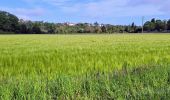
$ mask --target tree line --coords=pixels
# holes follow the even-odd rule
[[[31,21],[20,19],[16,16],[8,12],[2,11],[0,11],[0,33],[10,33],[35,34],[54,34],[61,33],[59,34],[66,33],[141,33],[142,31],[142,27],[140,26],[135,25],[135,23],[133,23],[130,25],[118,25],[104,24],[100,24],[96,22],[92,24],[90,23],[79,23],[75,24],[67,23],[52,23],[40,21]],[[147,21],[144,25],[143,30],[144,28],[144,32],[164,32],[170,30],[170,20],[166,21],[152,19],[151,21]]]
[[[157,19],[157,21],[154,17],[153,19],[150,20],[152,21],[147,21],[144,25],[144,30],[147,32],[170,32],[170,18],[167,22],[167,20],[161,20]]]

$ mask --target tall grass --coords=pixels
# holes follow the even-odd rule
[[[29,100],[62,99],[60,100],[69,99],[83,99],[87,100],[92,99],[166,99],[170,98],[170,34],[140,34],[116,35],[1,35],[0,38],[0,99],[5,100],[13,99],[20,100],[24,99]]]

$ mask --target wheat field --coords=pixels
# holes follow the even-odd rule
[[[108,35],[101,34],[99,35],[93,34],[91,35],[0,35],[0,99],[3,100],[57,100],[88,100],[99,99],[103,100],[108,99],[152,99],[166,99],[170,98],[170,34],[106,34]]]

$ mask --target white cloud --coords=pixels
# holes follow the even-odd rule
[[[41,8],[25,9],[26,8],[19,8],[15,9],[15,11],[16,13],[25,15],[30,16],[39,16],[44,14],[44,10]]]
[[[99,0],[98,2],[94,1],[85,3],[76,3],[68,6],[68,4],[64,4],[66,5],[64,6],[59,7],[66,13],[70,13],[69,12],[75,15],[76,14],[78,14],[82,16],[85,16],[93,18],[105,18],[118,17],[135,16],[146,16],[157,15],[161,15],[164,13],[159,10],[160,8],[153,5],[142,5],[134,6],[126,5],[130,2],[127,0]]]
[[[63,17],[59,19],[65,18],[67,17],[68,19],[71,18],[74,20],[77,18],[81,20],[82,19],[89,19],[98,20],[102,19],[103,20],[126,17],[131,18],[145,16],[159,16],[170,15],[170,10],[169,12],[170,6],[170,0],[163,0],[165,1],[159,0],[84,0],[86,1],[78,0],[30,0],[24,0],[31,9],[19,8],[15,9],[11,9],[5,10],[11,12],[15,14],[21,18],[27,19],[29,18],[30,19],[37,18],[37,16],[41,16],[44,14],[44,15],[47,19],[49,14],[52,19],[54,17],[52,16]],[[43,13],[47,12],[49,13],[47,15]]]
[[[71,0],[40,0],[42,1],[38,0],[22,0],[28,3],[41,3],[39,2],[44,3],[46,3],[51,5],[60,6],[67,4],[67,3],[73,1]]]
[[[40,8],[18,8],[12,9],[14,8],[1,7],[2,10],[7,11],[14,14],[18,17],[24,19],[33,19],[31,18],[36,17],[44,15],[45,11],[44,9]]]
[[[41,1],[46,2],[53,5],[59,6],[63,6],[67,4],[67,3],[71,1],[72,0],[43,0]]]
[[[78,15],[78,16],[95,18],[98,17],[105,18],[110,17],[116,17],[135,16],[146,16],[161,15],[166,14],[164,13],[169,12],[170,0],[164,0],[166,1],[158,0],[86,0],[86,2],[82,1],[74,0],[41,0],[41,2],[43,2],[52,6],[55,6],[57,10],[59,10],[64,13],[67,14],[75,16]],[[25,1],[35,3],[40,2],[39,0],[23,0]]]

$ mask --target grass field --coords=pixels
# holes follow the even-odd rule
[[[115,35],[0,35],[0,100],[8,100],[12,99],[17,100],[48,100],[52,99],[65,100],[71,99],[74,100],[78,99],[82,100],[103,99],[101,100],[112,99],[117,99],[121,100],[128,99],[149,99],[151,100],[166,99],[170,98],[170,34],[132,34],[124,35],[117,34]]]

